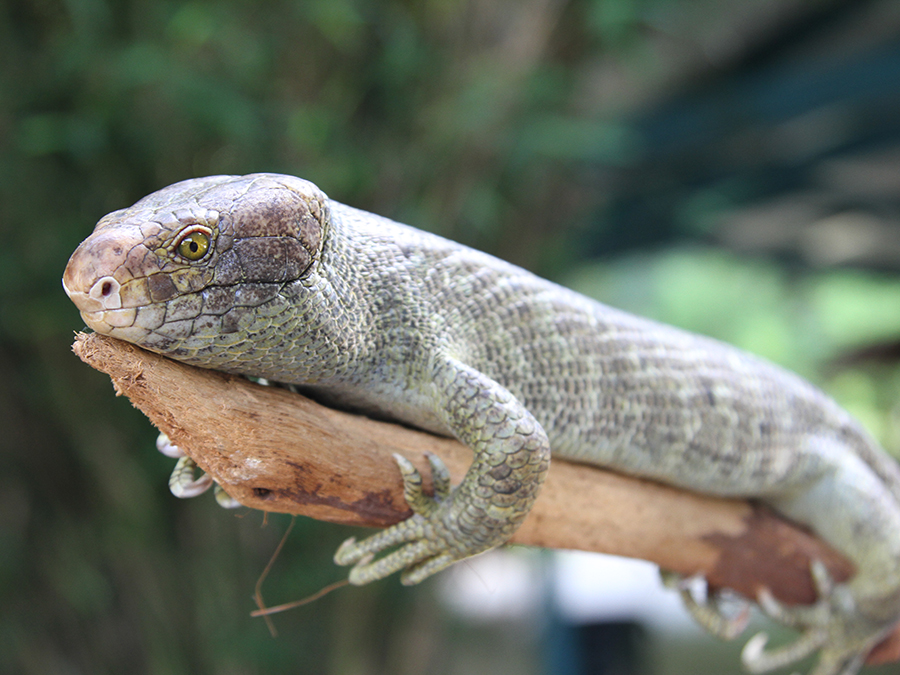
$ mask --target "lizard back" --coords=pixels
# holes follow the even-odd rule
[[[816,388],[787,371],[727,345],[608,307],[497,259],[448,240],[333,201],[305,180],[270,173],[239,177],[217,176],[175,184],[103,219],[70,260],[63,283],[90,327],[195,365],[306,386],[331,403],[448,434],[428,383],[436,355],[449,355],[491,377],[518,398],[547,431],[553,454],[678,484],[736,496],[783,488],[817,472],[817,450],[804,451],[810,438],[833,438],[857,452],[900,497],[900,472],[853,419]],[[197,265],[178,259],[186,231],[210,238],[211,253]]]

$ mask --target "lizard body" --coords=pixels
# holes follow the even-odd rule
[[[793,374],[732,347],[610,308],[485,254],[330,200],[309,182],[276,173],[194,179],[175,184],[105,217],[70,259],[63,285],[90,327],[191,364],[301,385],[335,404],[458,438],[474,450],[474,460],[462,484],[428,499],[416,492],[414,470],[400,462],[415,516],[361,542],[347,541],[335,558],[353,566],[350,581],[361,584],[403,570],[403,582],[415,583],[454,562],[504,542],[525,518],[541,486],[551,454],[651,478],[703,493],[756,498],[815,531],[854,561],[859,573],[847,584],[821,590],[827,594],[814,608],[786,609],[768,601],[768,612],[804,631],[794,657],[822,647],[817,675],[855,673],[866,653],[900,617],[900,470],[857,423],[822,392]],[[781,662],[757,649],[746,664],[759,670]]]

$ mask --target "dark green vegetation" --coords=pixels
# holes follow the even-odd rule
[[[498,659],[497,653],[532,653],[536,638],[506,631],[487,648],[433,605],[429,589],[402,590],[396,582],[339,593],[276,619],[282,636],[273,642],[262,622],[248,617],[252,587],[288,520],[220,511],[210,498],[178,503],[164,488],[171,462],[154,452],[151,426],[68,350],[80,322],[58,282],[68,256],[100,216],[176,180],[204,174],[280,171],[310,178],[334,198],[475,245],[624,307],[727,339],[784,363],[823,384],[865,421],[893,452],[900,448],[898,346],[900,331],[900,183],[900,74],[894,2],[718,2],[698,0],[566,0],[175,2],[148,0],[16,0],[0,5],[0,651],[0,673],[407,673],[476,671],[486,657],[523,673],[518,659]],[[299,598],[342,576],[329,559],[347,530],[304,520],[296,527],[264,590],[271,603]]]

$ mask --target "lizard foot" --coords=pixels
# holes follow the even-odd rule
[[[488,549],[500,541],[482,545],[479,540],[473,540],[472,533],[464,529],[465,516],[461,520],[455,512],[449,473],[443,462],[432,454],[427,454],[434,485],[434,497],[427,495],[422,488],[422,476],[406,458],[394,454],[403,479],[405,500],[413,511],[413,516],[359,542],[351,537],[340,546],[334,558],[337,565],[353,565],[349,575],[350,584],[362,585],[388,576],[402,570],[401,581],[404,585],[414,585],[457,561]],[[374,557],[396,546],[400,547],[378,559]]]
[[[668,570],[659,570],[664,585],[679,592],[684,606],[698,624],[711,634],[723,640],[732,640],[744,631],[748,623],[750,615],[750,604],[743,601],[737,602],[734,612],[735,599],[733,595],[709,590],[708,585],[705,590],[706,595],[704,599],[698,600],[694,592],[695,581],[704,581],[701,577],[687,577]]]
[[[233,509],[242,506],[238,501],[234,499],[217,483],[207,474],[203,474],[199,479],[194,479],[194,472],[197,466],[180,448],[172,443],[166,434],[160,433],[156,442],[157,449],[166,456],[178,459],[175,468],[170,476],[169,483],[170,490],[174,496],[181,498],[189,498],[197,496],[207,491],[212,484],[216,501],[222,508]]]
[[[857,604],[847,584],[835,585],[825,567],[820,561],[813,561],[811,571],[819,599],[815,604],[807,606],[787,607],[781,603],[766,589],[759,592],[758,601],[761,611],[774,620],[800,631],[800,637],[792,643],[770,650],[765,649],[769,637],[764,633],[759,633],[748,642],[742,651],[742,662],[750,673],[763,673],[794,663],[820,649],[819,662],[809,675],[853,675],[860,669],[870,649],[882,639],[890,627],[866,620],[857,609]]]

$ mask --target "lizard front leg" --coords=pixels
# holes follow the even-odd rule
[[[340,565],[354,565],[349,576],[351,584],[365,584],[402,570],[401,581],[405,584],[415,584],[455,562],[490,549],[506,541],[515,531],[529,512],[549,469],[550,449],[546,434],[538,422],[509,391],[482,373],[451,357],[443,357],[434,367],[432,388],[436,410],[456,437],[474,451],[474,459],[462,483],[451,490],[439,464],[431,463],[438,487],[434,498],[425,497],[417,485],[419,476],[401,462],[407,500],[415,513],[408,519],[360,542],[350,539],[336,553],[335,562]],[[398,549],[379,558],[373,558],[398,545]]]

